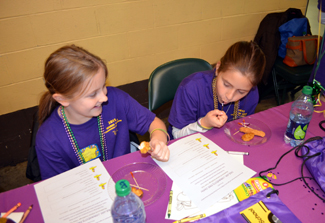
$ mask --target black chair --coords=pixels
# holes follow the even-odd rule
[[[281,57],[277,57],[272,70],[272,74],[275,94],[276,96],[277,105],[283,104],[287,93],[289,90],[291,93],[291,98],[293,101],[294,97],[295,93],[296,93],[302,89],[304,85],[306,85],[308,81],[312,71],[314,65],[306,65],[295,67],[290,67],[283,63],[283,59]],[[280,99],[279,90],[283,90],[281,103],[280,104]]]
[[[161,106],[170,101],[174,99],[174,96],[179,85],[182,80],[186,77],[195,72],[209,70],[213,69],[211,65],[206,61],[202,59],[194,58],[185,58],[168,62],[156,68],[151,74],[149,78],[148,88],[149,110],[153,111],[157,109]]]

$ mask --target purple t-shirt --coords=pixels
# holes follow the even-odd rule
[[[108,101],[102,104],[103,109],[102,114],[105,135],[107,147],[107,152],[106,159],[110,159],[116,157],[129,153],[130,149],[129,130],[137,133],[141,135],[145,134],[148,130],[150,125],[156,116],[146,108],[141,105],[134,99],[126,93],[114,87],[107,87],[107,93]],[[56,108],[40,127],[36,137],[36,149],[41,172],[42,179],[46,179],[73,168],[79,165],[78,159],[72,147],[60,117],[57,112],[58,108]],[[103,161],[103,156],[96,116],[86,123],[79,125],[70,125],[77,142],[80,149],[96,144],[101,154],[99,157]]]
[[[215,70],[211,70],[209,71],[197,72],[185,78],[180,84],[176,92],[168,120],[170,125],[169,124],[168,132],[172,138],[172,125],[179,129],[181,129],[190,124],[196,122],[200,117],[204,117],[209,111],[214,110],[214,102],[213,97],[212,82],[215,75]],[[237,117],[238,118],[253,114],[258,103],[259,96],[257,87],[253,87],[247,95],[239,101],[239,107]],[[228,117],[228,121],[234,120],[234,103],[231,103],[223,106]],[[218,102],[218,109],[221,110],[222,105]]]

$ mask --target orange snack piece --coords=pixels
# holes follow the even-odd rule
[[[262,131],[258,130],[248,127],[240,127],[239,131],[245,133],[252,133],[257,136],[262,137],[266,136],[264,135],[266,134]]]
[[[133,187],[131,187],[131,191],[136,195],[141,198],[143,197],[143,191],[140,189]]]
[[[252,133],[245,133],[245,134],[241,136],[243,137],[241,137],[243,141],[249,141],[253,139],[254,138],[254,134]]]
[[[139,148],[141,153],[144,154],[146,154],[150,149],[150,147],[149,142],[144,141],[143,140],[140,144]]]

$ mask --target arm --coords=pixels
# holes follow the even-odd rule
[[[228,118],[228,117],[224,111],[217,110],[213,110],[209,112],[203,118],[199,118],[198,121],[190,124],[181,129],[179,129],[173,126],[172,132],[174,139],[198,132],[202,132],[203,133],[215,127],[217,128],[221,128],[226,122]]]
[[[149,127],[150,137],[150,147],[154,150],[150,152],[152,157],[160,161],[168,161],[170,153],[170,152],[167,145],[168,136],[169,137],[167,133],[165,123],[164,125],[163,121],[156,117],[155,118]]]

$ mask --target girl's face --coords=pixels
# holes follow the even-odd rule
[[[227,104],[233,102],[240,100],[242,98],[247,95],[253,86],[251,82],[247,76],[245,76],[239,71],[235,69],[229,69],[224,72],[218,72],[216,71],[217,78],[216,83],[216,85],[218,100],[221,103]]]
[[[67,100],[67,104],[63,106],[65,106],[65,110],[68,121],[72,124],[81,124],[86,122],[92,118],[97,116],[101,114],[102,110],[102,103],[107,101],[107,94],[105,73],[103,68],[100,68],[98,72],[91,78],[89,82],[85,83],[82,89],[86,88],[84,92],[79,96],[70,100]],[[88,84],[88,86],[85,85]]]

